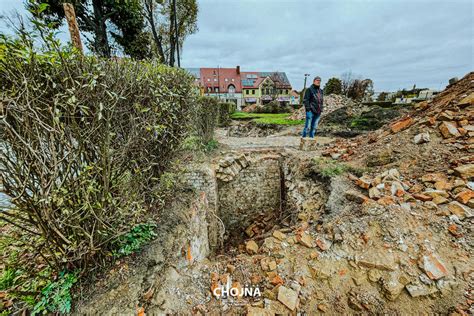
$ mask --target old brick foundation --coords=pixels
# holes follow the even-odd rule
[[[268,231],[276,224],[282,225],[283,220],[287,225],[293,218],[305,219],[308,213],[322,213],[327,199],[327,190],[323,184],[316,181],[301,172],[301,166],[305,163],[301,159],[285,152],[258,151],[254,152],[236,154],[230,153],[219,159],[213,164],[205,164],[189,166],[186,175],[187,184],[198,192],[205,192],[209,204],[207,213],[208,237],[210,249],[214,253],[225,246],[235,246],[253,234],[252,229]]]

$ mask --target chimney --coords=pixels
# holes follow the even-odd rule
[[[240,66],[238,66],[240,65],[236,66],[236,70],[237,74],[240,74]]]

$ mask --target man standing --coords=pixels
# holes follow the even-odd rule
[[[305,125],[304,129],[302,133],[302,137],[306,137],[309,133],[309,138],[314,138],[315,132],[319,122],[321,114],[323,110],[323,92],[321,88],[320,89],[321,78],[318,76],[314,78],[313,83],[305,92],[303,102],[306,112],[306,116]]]

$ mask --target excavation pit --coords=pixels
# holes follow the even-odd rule
[[[280,152],[254,152],[234,155],[229,154],[219,159],[216,166],[211,167],[207,166],[192,172],[190,179],[195,188],[206,193],[209,203],[207,220],[210,250],[215,254],[229,254],[233,252],[247,240],[269,236],[273,230],[287,227],[295,224],[297,220],[306,221],[317,219],[324,211],[325,204],[327,200],[327,183],[313,176],[308,165],[312,159]]]

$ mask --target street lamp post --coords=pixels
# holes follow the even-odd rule
[[[306,74],[308,73],[304,74],[304,88],[301,95],[300,96],[300,101],[301,103],[301,99],[304,98],[306,87],[306,83],[307,79],[310,75],[311,74]]]
[[[304,74],[304,87],[303,91],[306,89],[306,85],[307,77],[311,76],[309,75],[311,74]]]

